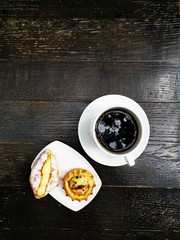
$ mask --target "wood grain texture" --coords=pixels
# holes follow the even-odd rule
[[[23,185],[27,183],[29,173],[30,165],[36,154],[48,143],[55,140],[59,140],[64,142],[74,148],[87,158],[98,171],[105,185],[133,186],[180,187],[180,168],[179,161],[180,157],[179,144],[180,127],[179,126],[180,119],[179,113],[180,103],[140,103],[143,108],[146,112],[150,121],[151,131],[149,143],[143,154],[137,159],[137,166],[130,168],[127,166],[119,168],[108,168],[95,163],[91,158],[87,156],[80,145],[77,132],[79,119],[87,104],[80,102],[59,102],[29,101],[16,102],[9,101],[5,102],[1,102],[0,109],[1,114],[0,135],[0,144],[1,142],[0,153],[2,162],[0,170],[0,179],[1,185]]]
[[[178,12],[178,0],[165,0],[167,1],[159,0],[155,1],[151,0],[137,1],[139,0],[129,0],[125,1],[121,0],[112,0],[111,2],[107,0],[98,1],[94,0],[90,1],[86,0],[62,0],[60,1],[56,0],[50,1],[52,0],[33,0],[29,1],[25,0],[23,1],[19,0],[15,1],[11,0],[3,0],[0,5],[1,7],[1,16],[20,17],[30,18],[34,17],[49,18],[66,18],[64,19],[79,17],[81,18],[84,17],[91,19],[92,18],[107,19],[128,17],[129,18],[137,18],[142,20],[147,17],[163,19],[170,19],[171,17],[175,17]]]
[[[158,61],[179,62],[178,48],[179,50],[179,36],[178,31],[179,27],[178,14],[178,6],[177,1],[170,1],[166,2],[162,1],[114,1],[114,4],[106,0],[98,4],[96,0],[91,2],[85,1],[75,1],[73,6],[72,1],[54,1],[53,4],[49,1],[9,1],[2,1],[0,7],[1,11],[0,46],[0,60],[22,60],[67,61],[87,61],[99,62],[120,61]]]
[[[146,0],[142,1],[136,0],[104,0],[100,1],[76,0],[1,0],[0,5],[0,185],[0,239],[4,240],[17,239],[72,239],[76,240],[105,239],[141,240],[145,239],[154,240],[180,240],[180,85],[179,62],[179,12],[180,6],[178,0]],[[137,160],[135,166],[109,167],[101,165],[94,161],[85,153],[80,144],[77,131],[79,118],[87,105],[96,98],[107,94],[119,94],[128,96],[138,102],[146,112],[150,122],[151,133],[149,142],[145,150]],[[37,153],[45,146],[55,140],[59,140],[72,147],[85,157],[98,173],[103,183],[99,193],[91,203],[79,212],[72,212],[49,196],[39,200],[34,198],[29,182],[30,166]]]
[[[74,232],[74,239],[78,238],[83,239],[90,239],[94,236],[98,239],[117,239],[123,236],[129,239],[139,239],[139,237],[151,237],[148,239],[154,239],[158,236],[162,239],[177,239],[180,234],[179,230],[180,226],[180,207],[179,202],[180,194],[180,190],[148,189],[140,189],[102,188],[100,192],[91,204],[81,211],[75,213],[62,206],[49,196],[40,200],[35,199],[29,189],[25,188],[1,188],[1,206],[3,206],[3,216],[0,223],[2,230],[3,236],[9,236],[17,232],[21,238],[26,234],[26,239],[30,239],[31,235],[25,233],[32,232],[37,237],[37,226],[39,230],[39,236],[47,238],[49,234],[54,232],[65,239],[65,236],[73,236]],[[81,221],[81,228],[76,227]],[[71,213],[71,218],[66,217]],[[111,196],[111,202],[109,202],[109,196]],[[2,207],[0,211],[2,217]]]
[[[136,165],[130,168],[130,167],[126,165],[121,167],[108,167],[99,164],[86,155],[82,149],[77,139],[76,139],[74,143],[69,140],[65,141],[65,143],[72,147],[85,157],[98,173],[104,186],[108,186],[112,188],[120,187],[121,188],[130,187],[149,188],[147,187],[162,188],[180,188],[180,174],[179,151],[179,144],[165,143],[161,145],[153,145],[149,143],[147,148],[141,156],[136,161]],[[0,175],[0,186],[13,186],[11,187],[20,186],[28,186],[30,189],[29,183],[30,167],[33,160],[38,153],[49,142],[43,141],[42,142],[22,143],[24,142],[6,143],[1,142],[0,147],[1,162]],[[167,155],[162,156],[165,152]],[[151,151],[147,150],[151,147]]]
[[[31,100],[52,101],[56,100],[61,101],[91,101],[100,96],[108,94],[117,94],[126,95],[139,102],[180,102],[180,85],[179,64],[165,63],[167,64],[155,63],[88,63],[48,63],[44,62],[32,63],[27,62],[23,63],[11,62],[0,62],[0,100]]]
[[[178,62],[179,57],[176,50],[179,48],[179,38],[177,34],[178,23],[173,23],[159,22],[153,23],[149,20],[144,20],[144,23],[132,20],[106,20],[102,21],[81,19],[77,20],[64,21],[60,20],[51,20],[47,21],[39,20],[27,20],[7,19],[2,21],[1,26],[1,32],[0,49],[1,53],[0,60],[29,60],[29,59],[38,61],[40,59],[46,61],[72,61],[107,62],[112,61],[116,62],[127,61],[159,61]],[[103,41],[105,37],[107,41]]]
[[[70,144],[77,141],[77,136],[78,122],[83,110],[87,107],[88,103],[74,102],[56,102],[32,101],[28,102],[24,101],[21,102],[17,101],[8,101],[4,102],[1,102],[0,109],[1,114],[0,137],[0,142],[32,142],[49,141],[53,139],[61,139],[65,141],[69,141]],[[144,109],[148,116],[151,128],[151,134],[150,139],[152,143],[161,145],[161,143],[179,143],[179,135],[180,131],[179,124],[180,117],[179,112],[180,103],[139,103]]]
[[[67,238],[83,240],[89,240],[94,239],[101,240],[118,239],[136,240],[143,239],[153,240],[158,238],[160,240],[168,239],[169,240],[179,240],[179,235],[180,237],[179,231],[175,230],[170,231],[156,230],[134,230],[136,231],[131,230],[125,231],[127,230],[121,230],[121,228],[117,234],[116,234],[110,230],[106,229],[106,231],[102,231],[97,233],[92,231],[84,232],[80,232],[75,229],[71,230],[72,229],[58,229],[60,228],[52,229],[47,229],[47,228],[40,231],[38,230],[40,229],[16,229],[18,228],[12,229],[2,229],[0,233],[1,239],[5,240],[6,239],[13,239],[16,235],[18,238],[23,240],[25,236],[27,240],[32,238],[37,239],[40,237],[44,239],[48,239],[50,235],[51,236],[56,236],[56,237],[61,239],[62,240],[66,240]]]

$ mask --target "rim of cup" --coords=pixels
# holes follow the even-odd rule
[[[95,143],[101,150],[110,155],[113,156],[117,157],[118,156],[124,156],[128,155],[134,151],[138,146],[140,143],[142,139],[143,129],[142,123],[140,119],[140,117],[138,117],[136,113],[126,107],[121,106],[117,105],[112,105],[103,109],[97,114],[96,115],[92,120],[91,127],[91,132],[93,139]],[[123,111],[123,110],[127,112],[128,113],[133,116],[137,124],[138,128],[138,136],[136,142],[128,149],[121,152],[112,152],[104,147],[102,145],[99,141],[96,135],[96,130],[95,132],[96,124],[98,120],[102,115],[104,113],[108,111],[113,110],[114,109],[119,109]]]

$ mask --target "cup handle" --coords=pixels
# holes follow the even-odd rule
[[[128,165],[130,166],[134,166],[135,164],[135,162],[133,158],[129,156],[127,157],[126,155],[124,158]]]

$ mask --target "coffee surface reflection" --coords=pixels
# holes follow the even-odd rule
[[[135,143],[137,139],[138,133],[138,129],[136,121],[132,115],[123,109],[111,109],[102,114],[99,118],[96,123],[95,130],[97,138],[101,145],[108,150],[112,152],[117,152],[117,153],[125,151],[131,148]]]

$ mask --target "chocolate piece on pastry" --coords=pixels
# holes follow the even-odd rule
[[[36,161],[31,170],[30,178],[29,178],[32,189],[35,197],[39,199],[45,196],[57,186],[59,181],[59,174],[56,157],[54,155],[51,150],[47,149],[45,149]]]
[[[64,187],[67,196],[71,197],[72,200],[79,200],[77,201],[87,200],[89,196],[90,194],[91,196],[94,187],[96,186],[94,181],[94,177],[89,171],[85,169],[78,168],[72,170],[67,173],[63,180],[64,182]]]

